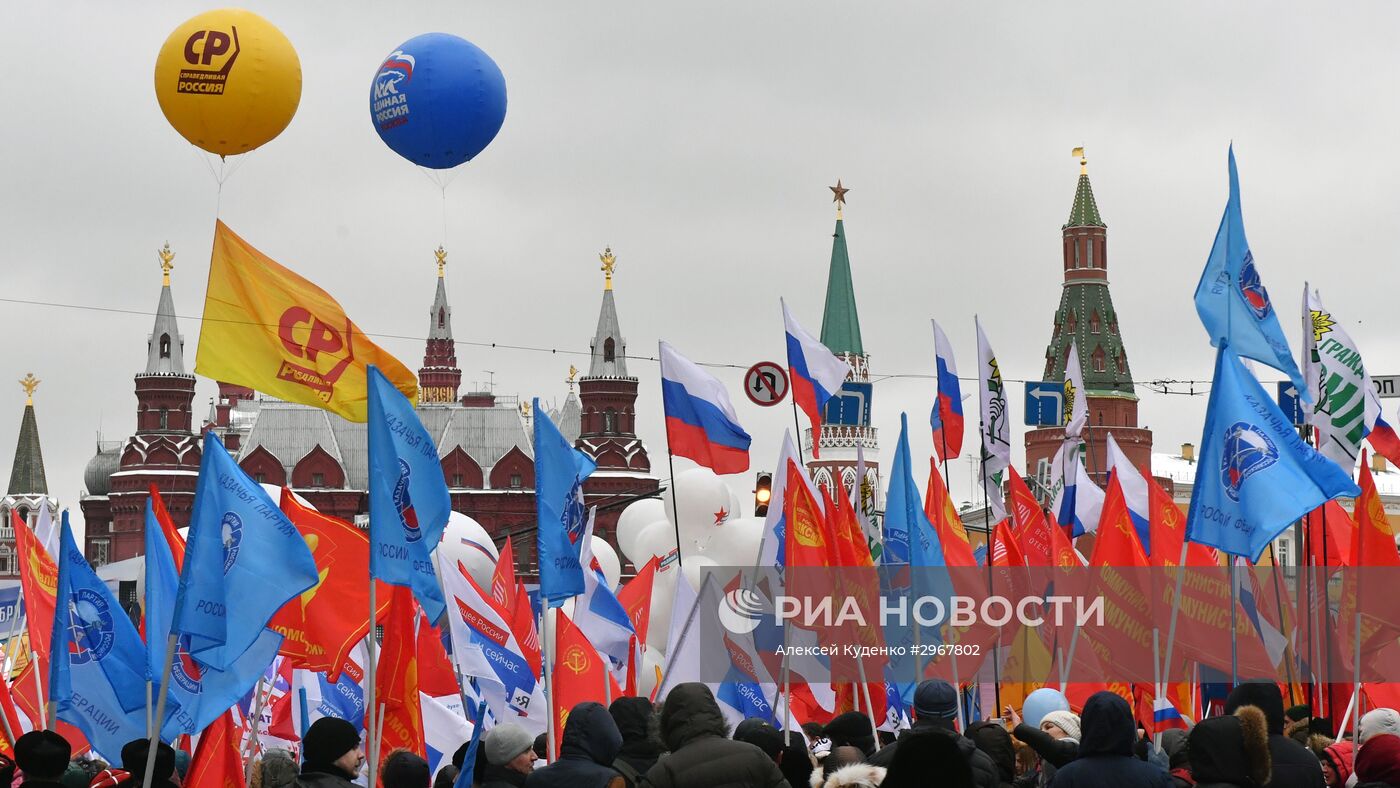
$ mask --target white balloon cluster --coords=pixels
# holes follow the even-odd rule
[[[741,500],[708,468],[696,468],[675,474],[675,504],[668,493],[663,500],[645,499],[629,505],[620,515],[616,532],[617,542],[623,554],[638,570],[656,556],[662,562],[653,589],[645,660],[638,679],[640,691],[649,693],[656,680],[656,669],[664,664],[664,654],[670,629],[679,573],[673,554],[677,547],[677,531],[680,536],[681,568],[692,587],[698,588],[706,570],[718,567],[739,569],[753,566],[756,561],[762,535],[763,519],[739,517]]]

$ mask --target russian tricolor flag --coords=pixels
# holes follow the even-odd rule
[[[941,462],[961,455],[964,424],[960,386],[951,345],[935,319],[932,323],[935,341],[936,364],[937,400],[930,417],[933,436],[933,445]]]
[[[1155,732],[1159,732],[1174,728],[1186,729],[1190,726],[1183,716],[1166,697],[1156,697],[1153,703],[1153,720]]]
[[[786,306],[782,301],[791,392],[797,406],[807,415],[813,431],[812,456],[818,458],[822,408],[844,382],[851,371],[850,365],[832,352],[798,324]]]
[[[669,343],[662,341],[660,345],[662,392],[668,443],[671,454],[687,458],[720,474],[731,474],[746,471],[749,467],[749,450],[751,438],[738,423],[736,414],[724,386],[694,363],[680,355]]]
[[[1149,525],[1150,517],[1150,508],[1147,481],[1140,471],[1130,461],[1110,433],[1107,437],[1107,449],[1109,471],[1117,471],[1130,518],[1146,554],[1151,556],[1151,537]]]

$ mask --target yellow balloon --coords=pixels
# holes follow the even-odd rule
[[[156,60],[154,77],[157,99],[169,123],[192,144],[219,156],[246,153],[273,139],[285,129],[296,112],[301,93],[301,71],[298,57],[288,37],[265,19],[247,10],[229,8],[205,12],[184,22],[167,38]]]

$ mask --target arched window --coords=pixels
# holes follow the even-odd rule
[[[1070,310],[1066,319],[1066,331],[1072,333],[1076,331],[1077,322],[1075,314],[1073,310]]]
[[[1117,364],[1117,371],[1122,374],[1127,372],[1127,366],[1125,350],[1120,348],[1118,353],[1116,362]]]
[[[159,341],[159,354],[160,358],[170,358],[171,343],[170,336],[167,334],[162,334]]]
[[[168,409],[162,408],[159,413],[160,419],[159,423],[161,431],[169,429],[168,417],[169,413]]]
[[[613,338],[609,337],[605,339],[603,347],[603,357],[605,362],[615,362],[615,343]]]
[[[1106,371],[1106,355],[1101,346],[1096,348],[1092,356],[1093,370],[1098,373],[1102,373]]]
[[[1095,309],[1091,314],[1090,321],[1090,333],[1097,334],[1101,333],[1101,320],[1098,313]]]
[[[440,307],[438,311],[437,320],[437,324],[439,329],[445,328],[445,308]]]
[[[0,575],[10,575],[15,573],[14,558],[14,552],[9,546],[0,546]]]
[[[617,431],[617,415],[615,409],[609,408],[604,411],[604,427],[603,432],[606,434],[615,434]]]

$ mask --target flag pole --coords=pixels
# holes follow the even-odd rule
[[[987,488],[988,479],[986,471],[986,462],[987,454],[985,446],[981,452],[980,470],[986,506],[985,518],[986,528],[986,554],[985,559],[987,571],[988,591],[988,597],[995,596],[992,561],[993,555],[993,538],[994,524],[992,520],[992,507]],[[1002,627],[998,627],[998,635],[992,646],[992,662],[994,689],[995,709],[1001,710],[1000,673],[999,659],[1000,655],[999,645]]]
[[[245,760],[245,786],[251,786],[253,767],[258,745],[260,722],[260,717],[262,710],[264,677],[260,676],[255,687],[253,704],[250,716],[250,732]]]
[[[1281,580],[1280,575],[1281,570],[1277,553],[1271,541],[1269,547],[1273,569],[1275,598],[1280,618],[1280,624],[1283,625],[1284,609],[1282,602]],[[1290,705],[1296,705],[1296,700],[1294,686],[1295,675],[1293,662],[1296,657],[1296,650],[1289,654],[1292,645],[1287,645],[1285,652],[1285,664],[1287,673],[1289,700]],[[1293,623],[1296,629],[1296,620]]]
[[[1354,638],[1352,643],[1354,675],[1353,691],[1351,704],[1353,708],[1352,727],[1352,741],[1354,745],[1352,756],[1352,768],[1354,774],[1357,754],[1360,750],[1359,723],[1362,712],[1361,683],[1360,674],[1361,656],[1361,607],[1359,603],[1361,588],[1358,582],[1355,589],[1357,600],[1353,605],[1355,619]],[[1361,524],[1359,520],[1353,534],[1356,558],[1356,570],[1365,566],[1363,557],[1364,541],[1361,530]],[[1363,451],[1362,470],[1366,471]]]
[[[673,527],[676,541],[677,565],[679,570],[683,565],[681,546],[681,532],[679,526],[679,510],[676,491],[677,479],[674,469],[674,458],[671,445],[670,436],[668,430],[667,439],[668,470],[670,475],[670,495],[673,505]],[[658,340],[658,358],[661,358],[661,342]],[[664,402],[663,404],[663,418],[664,416]],[[664,388],[664,376],[662,382]]]
[[[371,568],[369,579],[369,621],[367,649],[368,653],[366,676],[366,707],[369,717],[366,723],[366,737],[370,755],[368,767],[368,785],[375,786],[377,751],[375,736],[375,695],[376,673],[376,582]]]
[[[860,683],[864,698],[868,717],[872,726],[872,733],[875,737],[877,750],[879,749],[878,726],[874,710],[872,698],[869,689],[864,662],[865,658],[861,656],[857,656],[857,665]]]
[[[155,717],[156,721],[151,732],[149,740],[142,788],[151,788],[156,758],[159,745],[159,727],[163,719],[166,706],[167,694],[173,660],[175,655],[178,635],[172,631],[167,640],[167,647],[160,685]]]
[[[556,629],[551,623],[553,608],[549,607],[546,599],[546,605],[541,614],[541,625],[542,633],[541,644],[544,652],[542,661],[547,701],[547,753],[546,760],[552,763],[555,759],[556,723],[554,709],[555,705],[552,662],[555,650],[554,640]]]
[[[1324,502],[1322,509],[1322,537],[1323,567],[1318,589],[1323,597],[1323,603],[1318,613],[1322,616],[1321,627],[1323,631],[1323,647],[1326,652],[1324,660],[1326,664],[1325,676],[1329,680],[1323,685],[1330,688],[1326,693],[1326,698],[1329,715],[1334,714],[1330,685],[1334,667],[1333,663],[1332,620],[1330,608],[1330,592],[1329,571],[1327,510]]]
[[[1232,555],[1229,562],[1230,603],[1231,607],[1230,621],[1231,633],[1231,682],[1232,688],[1239,684],[1238,667],[1237,626],[1238,591],[1237,582],[1237,558]]]

